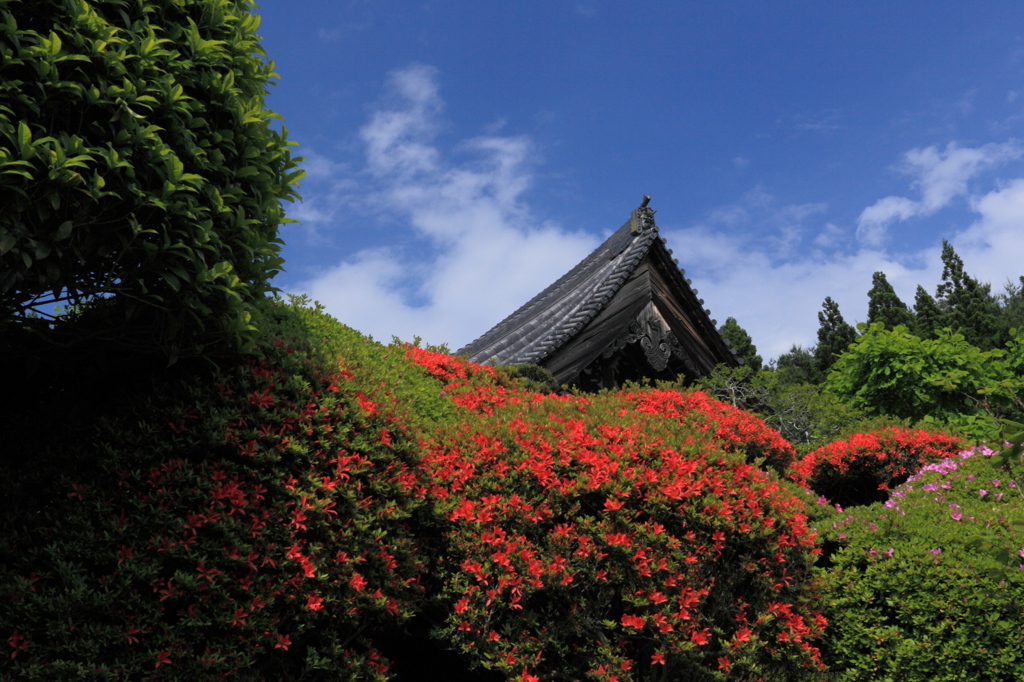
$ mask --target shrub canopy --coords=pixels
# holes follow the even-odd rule
[[[822,571],[829,628],[824,648],[830,680],[860,682],[889,679],[930,681],[977,680],[997,682],[1024,678],[1024,620],[1021,596],[1024,585],[1024,530],[1019,483],[1009,472],[995,470],[989,461],[990,449],[977,448],[926,466],[893,491],[885,503],[832,513],[824,538],[839,548],[830,558],[830,566]]]
[[[0,664],[3,679],[307,679],[384,680],[408,662],[411,631],[435,630],[431,651],[460,651],[464,670],[474,667],[526,682],[558,672],[576,679],[814,679],[820,667],[822,620],[810,571],[818,548],[802,501],[784,481],[759,465],[789,463],[793,449],[755,418],[703,395],[646,389],[587,397],[538,394],[495,370],[415,347],[377,345],[313,310],[276,306],[265,314],[270,335],[262,359],[179,364],[146,394],[110,404],[93,424],[54,436],[54,446],[25,463],[0,461],[0,639],[10,645]],[[202,376],[173,376],[187,364],[206,366]]]
[[[863,328],[863,333],[845,354],[836,361],[826,385],[829,391],[869,414],[885,414],[914,421],[925,420],[935,426],[953,422],[974,438],[993,438],[999,435],[999,427],[994,420],[1006,418],[1019,421],[1024,412],[1022,370],[1024,366],[1024,335],[1019,334],[1008,342],[1005,349],[982,350],[970,344],[962,334],[944,330],[937,338],[921,339],[900,325],[889,331],[879,322]],[[973,422],[965,417],[978,417]]]
[[[253,301],[265,295],[280,265],[278,227],[285,220],[279,201],[295,199],[294,184],[300,175],[283,132],[270,127],[275,115],[262,105],[274,71],[259,44],[253,0],[0,0],[0,234],[0,325],[45,330],[54,304],[84,307],[101,320],[92,331],[125,346],[162,347],[167,353],[196,352],[212,337],[251,343]]]

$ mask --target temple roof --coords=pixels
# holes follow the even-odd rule
[[[630,324],[659,324],[654,318],[660,318],[665,343],[677,345],[676,355],[685,358],[688,374],[704,375],[720,362],[736,365],[738,361],[716,330],[716,324],[673,259],[647,205],[649,198],[645,196],[643,204],[632,212],[630,219],[576,266],[482,336],[457,352],[476,362],[496,364],[537,364],[549,367],[562,382],[570,378],[603,353],[608,354],[627,342]],[[559,361],[555,357],[571,349],[572,359]]]

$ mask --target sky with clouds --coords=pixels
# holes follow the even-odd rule
[[[766,358],[815,341],[823,297],[835,298],[848,322],[864,321],[872,273],[881,270],[908,304],[918,283],[933,292],[941,277],[940,244],[949,239],[972,275],[1000,289],[1024,269],[1024,2],[878,2],[613,2],[609,0],[525,0],[515,3],[371,0],[262,0],[260,34],[280,77],[266,104],[282,116],[307,173],[299,188],[304,202],[286,207],[298,224],[284,227],[286,271],[276,282],[284,291],[309,294],[341,321],[384,342],[395,336],[458,347],[476,338],[574,265],[628,218],[647,193],[663,235],[719,323],[735,316]]]

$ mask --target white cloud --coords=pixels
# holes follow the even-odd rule
[[[898,196],[889,196],[864,209],[858,219],[857,236],[865,244],[872,247],[881,246],[885,241],[889,226],[894,222],[900,222],[915,217],[932,215],[949,204],[954,199],[968,194],[968,182],[984,169],[1020,157],[1024,150],[1015,140],[998,144],[992,143],[976,148],[963,148],[951,142],[942,150],[935,146],[910,150],[905,154],[900,169],[915,178],[912,185],[920,191],[921,199],[914,200]]]
[[[580,15],[586,17],[594,17],[597,11],[593,5],[581,2],[577,2],[575,6],[576,12]]]
[[[388,245],[360,250],[295,287],[323,303],[329,312],[347,324],[386,342],[393,334],[407,340],[420,335],[429,343],[447,343],[454,349],[474,339],[563,274],[598,244],[598,238],[537,219],[522,198],[531,185],[536,155],[527,137],[488,135],[467,139],[448,152],[437,143],[443,107],[435,68],[416,65],[391,74],[388,105],[375,111],[359,134],[365,153],[365,165],[358,174],[335,180],[332,188],[312,195],[305,189],[311,215],[323,223],[361,212],[361,223],[388,230],[378,241]]]
[[[477,337],[568,270],[598,244],[598,236],[570,230],[537,217],[527,199],[538,157],[529,137],[500,135],[501,127],[444,147],[439,140],[445,125],[436,69],[415,65],[392,74],[385,102],[372,112],[358,137],[363,157],[358,163],[342,162],[328,154],[305,152],[314,192],[305,186],[304,216],[315,233],[338,236],[343,225],[373,237],[292,290],[308,292],[340,320],[379,339],[424,337],[430,343],[449,343],[453,350]],[[662,233],[720,324],[731,315],[750,333],[764,358],[777,357],[795,343],[810,347],[816,342],[817,314],[826,295],[836,299],[848,323],[864,321],[872,273],[882,270],[906,304],[911,304],[918,283],[932,291],[941,277],[940,244],[900,254],[884,246],[886,231],[895,223],[935,213],[962,197],[977,219],[951,239],[971,274],[996,286],[1024,272],[1020,259],[1024,247],[1024,178],[983,186],[980,172],[1022,154],[1016,142],[971,147],[935,146],[907,151],[902,160],[918,198],[889,196],[864,209],[856,226],[860,243],[854,242],[853,227],[828,221],[826,203],[786,204],[758,185],[734,204],[711,211],[697,225],[673,226],[663,220]]]
[[[972,209],[978,213],[979,219],[967,229],[952,240],[953,245],[964,261],[967,271],[979,280],[992,283],[994,291],[1001,291],[1004,283],[1009,279],[1016,282],[1018,277],[1024,274],[1024,178],[1017,178],[972,201]]]
[[[389,82],[390,94],[398,100],[399,107],[375,112],[370,123],[361,129],[360,136],[366,147],[368,169],[376,175],[401,174],[436,171],[439,164],[438,151],[431,143],[436,134],[439,122],[437,116],[442,108],[436,81],[437,72],[432,66],[416,65],[392,73]]]
[[[847,323],[865,322],[872,273],[882,271],[904,302],[912,306],[918,284],[933,292],[941,277],[941,246],[937,241],[925,248],[901,253],[878,246],[844,250],[846,230],[830,222],[817,229],[803,255],[797,253],[803,246],[804,223],[820,213],[809,206],[774,207],[751,224],[756,212],[751,210],[749,199],[712,212],[702,224],[668,233],[668,240],[719,323],[731,315],[749,332],[763,357],[770,358],[787,351],[793,343],[807,347],[816,344],[817,314],[826,295],[837,301]],[[969,196],[968,206],[977,217],[950,239],[970,275],[993,284],[993,291],[1001,291],[1004,283],[1024,274],[1024,178],[1018,178]],[[934,147],[910,152],[905,158],[918,169],[916,184],[922,192],[920,202],[893,196],[865,209],[864,214],[896,218],[938,211],[955,196],[968,195],[967,182],[984,165],[1019,156],[1018,146],[1013,142],[965,151],[950,145],[941,153]],[[797,240],[787,245],[791,258],[780,258],[786,245],[784,225]]]
[[[851,253],[808,249],[804,255],[784,260],[774,258],[759,244],[756,234],[719,231],[703,226],[667,231],[668,245],[672,247],[719,324],[733,316],[751,336],[764,359],[776,357],[796,344],[806,347],[816,344],[817,316],[825,296],[830,296],[838,303],[846,321],[851,324],[865,321],[868,293],[874,271],[883,271],[905,303],[912,305],[916,285],[934,286],[941,272],[938,248],[924,255],[929,267],[923,270],[908,268],[902,256],[875,249],[861,249]],[[816,242],[823,234],[834,246],[844,231],[829,223],[810,239]]]

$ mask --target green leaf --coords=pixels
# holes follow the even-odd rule
[[[70,237],[74,226],[73,220],[67,220],[60,225],[56,233],[55,238],[56,241],[61,241]]]
[[[34,158],[35,152],[31,143],[32,138],[30,128],[24,121],[20,121],[18,127],[17,140],[22,159],[29,159]]]
[[[0,254],[4,254],[10,251],[14,247],[16,240],[14,234],[5,230],[0,235]]]
[[[53,57],[57,57],[62,49],[62,42],[58,34],[51,31],[49,43],[50,47],[50,55]]]

